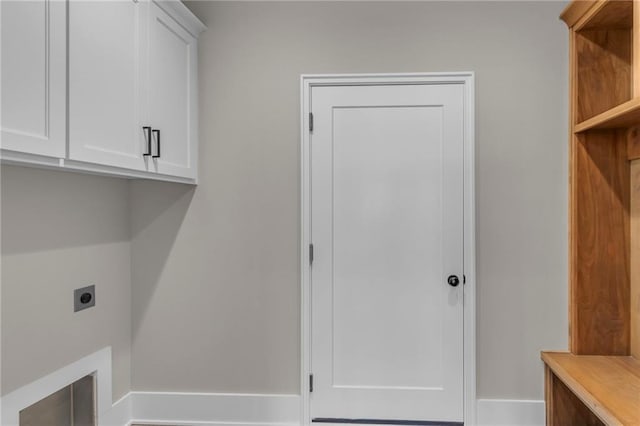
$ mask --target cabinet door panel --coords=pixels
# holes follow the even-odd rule
[[[140,85],[143,81],[140,77],[140,5],[132,0],[120,1],[100,1],[72,0],[69,4],[69,153],[70,159],[132,169],[145,170],[145,162],[142,155],[145,146],[145,137],[140,120]]]
[[[52,0],[42,0],[24,1],[3,0],[0,4],[1,13],[2,91],[2,149],[55,157],[64,157],[66,152],[66,10],[64,2]]]
[[[192,178],[196,177],[197,158],[195,154],[195,142],[197,137],[194,124],[196,119],[195,115],[197,110],[195,90],[196,80],[196,38],[163,10],[157,3],[152,1],[150,5],[149,38],[149,112],[151,127],[160,130],[161,144],[160,158],[154,159],[154,166],[159,173]],[[154,152],[156,142],[154,139]]]

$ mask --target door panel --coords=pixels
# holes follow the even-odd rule
[[[196,39],[163,10],[154,0],[150,2],[149,39],[149,102],[150,122],[154,129],[160,130],[160,157],[154,159],[154,165],[159,173],[196,178],[195,136],[192,131],[195,118],[195,94],[192,89],[196,60]],[[158,142],[154,136],[154,154]]]
[[[55,157],[64,158],[66,152],[66,2],[47,0],[19,1],[4,0],[0,4],[1,11],[2,69],[1,77],[2,91],[2,149]]]
[[[334,386],[363,386],[379,388],[416,387],[442,387],[442,310],[438,300],[429,298],[430,292],[423,282],[437,282],[443,274],[441,232],[442,214],[441,143],[425,144],[424,140],[441,141],[441,107],[383,107],[379,108],[336,108],[333,113],[334,133],[334,170],[333,307],[334,334],[333,338]],[[430,259],[435,267],[424,269],[422,259]],[[398,292],[393,283],[402,283],[404,292]],[[401,310],[401,316],[386,315]],[[425,323],[440,326],[424,328]],[[403,332],[398,333],[397,326],[403,326]]]
[[[140,121],[140,84],[144,81],[140,77],[140,18],[139,3],[132,0],[120,1],[101,1],[71,0],[69,4],[69,109],[70,113],[69,128],[70,159],[144,171],[145,163],[142,154],[146,147],[145,138]]]
[[[312,177],[312,238],[315,250],[312,272],[312,370],[314,374],[314,391],[311,396],[312,418],[357,418],[407,420],[462,420],[463,376],[463,315],[462,288],[447,285],[447,275],[462,275],[463,223],[462,211],[463,129],[463,93],[461,85],[389,86],[313,87],[311,98],[315,124],[311,139]]]

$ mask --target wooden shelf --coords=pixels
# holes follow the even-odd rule
[[[633,357],[619,356],[601,356],[575,355],[567,353],[549,352],[542,352],[541,358],[554,374],[558,378],[601,420],[607,425],[640,426],[640,362]]]
[[[574,133],[579,133],[593,129],[602,129],[623,128],[640,125],[640,98],[635,98],[586,120],[576,125],[574,129]]]

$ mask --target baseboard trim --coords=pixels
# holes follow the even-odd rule
[[[545,408],[544,401],[540,400],[515,400],[493,399],[479,399],[477,402],[477,426],[544,426],[545,422]]]
[[[113,405],[109,410],[99,415],[98,420],[98,426],[129,426],[132,416],[132,404],[131,393],[128,393],[115,403]]]
[[[300,395],[294,395],[187,393],[141,392],[130,393],[132,411],[131,424],[143,424],[189,426],[287,426],[298,425],[300,420]]]
[[[300,425],[301,395],[260,394],[183,393],[159,392],[130,392],[108,408],[106,401],[100,404],[103,408],[99,412],[99,426],[129,426],[133,424],[184,426],[291,426]],[[479,399],[477,403],[477,426],[543,426],[545,422],[544,401],[535,400]],[[104,359],[102,369],[109,371],[110,352],[100,353]],[[5,408],[25,403],[17,404],[10,397],[1,399]],[[92,369],[84,364],[95,365],[95,358],[92,363],[82,362],[84,374]],[[110,396],[110,383],[107,379],[109,391],[104,393]],[[109,373],[100,376],[110,378]],[[17,424],[16,420],[5,424]],[[55,386],[39,386],[45,388]]]
[[[300,424],[300,415],[301,399],[300,395],[250,394],[182,393],[156,392],[131,392],[127,397],[127,403],[131,413],[129,424],[143,424],[182,426],[291,426]],[[544,426],[545,420],[544,401],[535,400],[479,399],[477,403],[477,426]],[[101,421],[100,426],[120,426],[128,422],[103,424]]]
[[[140,419],[136,420],[133,420],[125,426],[137,425],[168,426],[288,426],[299,425],[299,423],[271,423],[257,422],[253,423],[241,422],[221,422],[199,421],[186,421],[182,420],[170,421],[159,420]]]

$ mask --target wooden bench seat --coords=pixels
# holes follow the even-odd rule
[[[560,380],[601,423],[589,417],[589,413],[582,413],[580,407],[566,407],[568,401],[564,401],[564,407],[550,407],[552,412],[556,409],[567,410],[574,410],[572,422],[577,425],[584,424],[595,424],[636,426],[640,425],[640,362],[633,357],[621,356],[601,356],[575,355],[567,353],[549,352],[542,352],[542,358],[548,370],[546,382],[548,387],[550,380]],[[547,424],[554,424],[553,413],[548,413]],[[564,424],[555,426],[569,426]],[[566,423],[566,412],[564,416]]]

